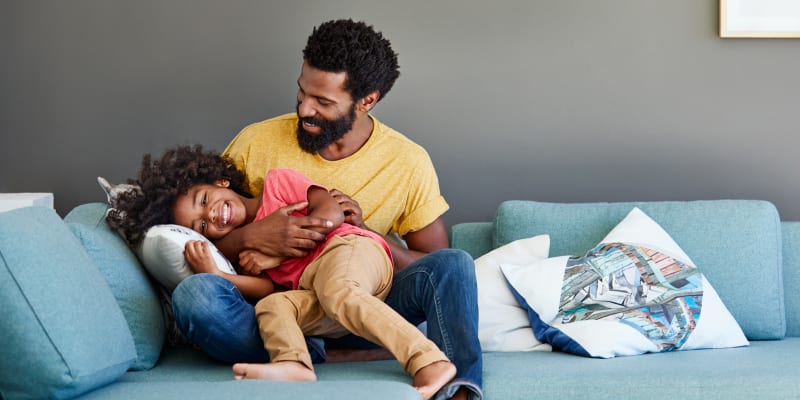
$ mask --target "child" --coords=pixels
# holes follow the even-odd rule
[[[200,242],[188,242],[185,255],[195,271],[217,273],[228,279],[248,298],[264,297],[255,307],[262,338],[271,358],[270,364],[234,364],[233,369],[236,379],[248,378],[272,380],[317,380],[303,335],[338,337],[350,332],[377,343],[388,349],[413,378],[413,384],[424,399],[430,398],[455,375],[455,367],[431,341],[382,301],[389,292],[393,268],[391,254],[385,241],[379,234],[345,223],[341,207],[325,188],[314,184],[300,173],[285,169],[272,170],[266,175],[262,197],[252,198],[234,190],[242,187],[242,175],[229,161],[214,153],[205,153],[200,146],[171,149],[158,161],[151,161],[149,154],[144,157],[139,180],[143,195],[129,199],[130,207],[117,205],[130,222],[122,225],[109,214],[109,222],[121,229],[126,237],[141,240],[144,230],[155,224],[174,223],[191,228],[213,240],[222,238],[236,228],[265,217],[279,208],[293,203],[308,202],[306,213],[332,222],[324,231],[327,239],[307,256],[280,260],[249,250],[240,255],[240,264],[246,264],[245,272],[253,275],[230,275],[216,270],[205,245]],[[276,292],[272,282],[294,290]]]

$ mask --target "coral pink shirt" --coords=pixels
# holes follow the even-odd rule
[[[310,181],[307,177],[296,171],[288,169],[273,169],[268,172],[264,182],[264,187],[262,195],[262,203],[253,221],[262,219],[281,207],[298,202],[307,201],[308,190],[313,186],[327,189]],[[341,236],[353,234],[372,238],[380,243],[392,260],[390,249],[383,237],[371,231],[345,223],[343,223],[327,235],[325,242],[320,244],[305,257],[291,258],[284,260],[279,266],[267,270],[269,277],[277,284],[293,289],[298,289],[300,277],[305,269],[324,249],[332,236]],[[300,216],[307,215],[307,211],[303,210],[292,214]]]

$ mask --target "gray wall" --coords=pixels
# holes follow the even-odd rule
[[[62,215],[79,203],[104,200],[95,178],[98,174],[117,182],[135,174],[142,154],[178,144],[200,143],[220,151],[245,124],[293,110],[302,47],[313,26],[330,18],[351,17],[372,23],[389,38],[400,55],[401,78],[374,115],[428,148],[439,172],[442,188],[451,205],[447,223],[490,219],[498,203],[509,198],[567,202],[754,198],[774,201],[784,219],[800,220],[800,186],[798,182],[800,39],[722,39],[718,38],[718,0],[656,0],[372,1],[140,0],[134,1],[78,0],[64,1],[0,0],[0,192],[54,191],[56,207]]]

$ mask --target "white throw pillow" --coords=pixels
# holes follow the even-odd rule
[[[207,242],[218,268],[222,271],[232,274],[236,274],[232,265],[224,256],[207,238],[195,231],[179,225],[166,224],[158,225],[149,228],[138,250],[139,256],[146,269],[154,278],[170,292],[184,279],[193,273],[184,256],[184,251],[186,243],[191,240],[199,240]]]
[[[663,228],[638,208],[634,208],[598,245],[581,257],[561,256],[523,265],[507,263],[500,267],[521,305],[527,309],[531,325],[538,340],[551,344],[555,349],[584,356],[605,358],[634,355],[652,352],[746,346],[748,342],[740,328],[711,285],[686,254]]]
[[[479,322],[479,338],[483,351],[523,351],[532,350],[542,345],[534,338],[526,310],[522,308],[510,290],[505,278],[499,269],[502,263],[526,263],[546,259],[549,254],[549,235],[540,235],[534,237],[518,240],[496,249],[476,259],[475,263],[478,292]]]

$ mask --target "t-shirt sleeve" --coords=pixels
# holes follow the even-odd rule
[[[409,188],[409,194],[404,213],[404,217],[397,221],[396,231],[402,236],[410,232],[417,231],[429,225],[448,210],[449,206],[440,192],[438,178],[432,162],[426,152],[425,157],[421,157],[415,168]]]

